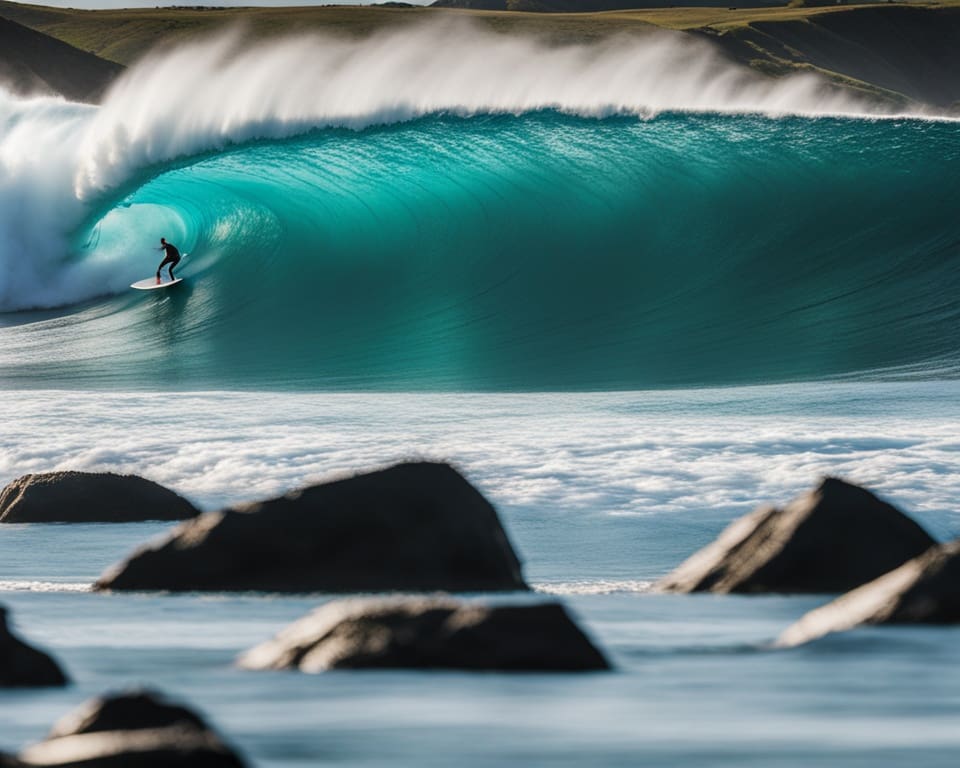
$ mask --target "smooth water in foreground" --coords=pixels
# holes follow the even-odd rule
[[[261,595],[99,595],[84,590],[101,571],[166,525],[0,526],[0,602],[10,608],[18,632],[57,655],[76,683],[64,691],[0,692],[0,749],[12,750],[43,736],[54,720],[91,695],[133,684],[151,684],[198,707],[258,766],[568,765],[953,766],[960,746],[960,628],[863,629],[786,652],[766,649],[781,630],[826,597],[697,597],[651,595],[647,585],[715,536],[727,521],[764,501],[784,502],[827,472],[858,480],[913,515],[939,540],[960,532],[960,469],[954,425],[960,415],[960,384],[927,382],[915,384],[818,384],[677,392],[577,395],[369,395],[198,393],[177,396],[8,391],[0,404],[0,482],[30,471],[64,468],[137,472],[174,488],[205,508],[274,494],[325,476],[416,456],[452,460],[497,505],[537,594],[496,599],[563,599],[610,657],[616,670],[602,674],[518,675],[417,672],[251,673],[233,667],[235,656],[328,598]]]

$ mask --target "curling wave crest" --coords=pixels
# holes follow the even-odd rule
[[[0,310],[63,309],[5,316],[1,329],[0,370],[11,384],[384,389],[620,389],[780,381],[868,374],[951,375],[960,367],[953,327],[959,318],[960,142],[957,122],[877,117],[812,77],[769,82],[721,60],[705,45],[666,35],[563,48],[459,27],[435,27],[352,42],[308,37],[251,50],[232,38],[171,51],[128,72],[99,107],[0,95],[0,262]],[[186,286],[165,296],[132,296],[126,285],[155,271],[161,235],[191,254],[180,267]]]
[[[251,48],[233,34],[149,56],[121,78],[98,109],[51,99],[16,99],[0,90],[0,311],[61,305],[122,289],[126,277],[117,277],[115,260],[87,258],[81,270],[70,266],[71,236],[90,211],[90,202],[120,188],[136,185],[153,166],[255,139],[288,137],[323,127],[345,126],[357,129],[442,112],[465,115],[555,109],[583,116],[650,114],[665,110],[714,110],[812,114],[863,111],[864,105],[831,91],[812,76],[771,82],[721,60],[708,46],[678,35],[656,34],[641,42],[628,37],[589,45],[552,46],[537,41],[499,35],[467,25],[449,23],[378,35],[359,41],[311,36]]]

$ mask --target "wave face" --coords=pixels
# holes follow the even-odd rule
[[[639,54],[620,41],[601,48],[551,48],[500,39],[459,47],[459,66],[406,49],[395,51],[388,36],[360,44],[334,43],[317,56],[315,40],[236,55],[229,40],[211,48],[180,51],[130,74],[99,109],[52,101],[0,101],[0,157],[8,172],[0,181],[0,198],[21,200],[16,213],[3,213],[1,306],[8,311],[72,304],[65,309],[7,314],[0,330],[0,376],[9,385],[276,387],[348,389],[626,389],[860,376],[891,370],[917,375],[952,375],[959,357],[954,330],[960,311],[960,125],[947,121],[823,115],[861,108],[809,80],[772,85],[703,54],[692,69],[679,63],[692,49],[664,39]],[[123,290],[132,281],[152,274],[161,258],[151,249],[162,234],[190,254],[179,268],[187,284],[153,296]],[[189,64],[211,88],[168,94],[173,75]],[[242,81],[243,89],[208,104],[210,94]],[[50,152],[24,152],[26,140],[49,146]]]

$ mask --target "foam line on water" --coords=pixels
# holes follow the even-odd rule
[[[68,593],[91,592],[94,586],[89,583],[72,583],[23,580],[0,580],[0,592],[30,592],[53,593]]]
[[[640,594],[651,591],[653,582],[642,580],[624,580],[620,581],[612,580],[582,580],[573,582],[559,583],[542,583],[533,585],[533,590],[539,593],[563,596],[582,595]]]

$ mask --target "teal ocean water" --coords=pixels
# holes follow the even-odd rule
[[[960,239],[960,135],[954,122],[680,114],[593,119],[539,111],[519,116],[431,117],[384,127],[317,131],[301,138],[248,144],[155,167],[128,192],[98,200],[70,239],[71,279],[95,295],[104,264],[113,264],[125,283],[152,273],[159,259],[151,249],[162,234],[190,254],[178,269],[188,283],[169,293],[148,296],[127,291],[47,316],[8,315],[2,334],[4,381],[17,386],[42,386],[424,390],[574,390],[729,385],[891,373],[951,376],[956,368]]]
[[[915,110],[897,118],[808,76],[767,81],[720,58],[710,48],[681,35],[559,46],[448,24],[355,41],[305,37],[251,49],[228,37],[154,56],[122,77],[99,107],[0,95],[0,267],[0,369],[3,385],[17,387],[439,391],[623,390],[764,383],[897,373],[943,376],[955,371],[960,187],[959,123]],[[187,285],[159,296],[131,293],[128,285],[155,272],[161,236],[190,254],[179,269]]]
[[[40,738],[57,718],[91,695],[134,684],[153,684],[201,709],[258,766],[761,766],[765,768],[954,766],[960,742],[957,628],[861,629],[785,652],[769,648],[782,629],[830,596],[740,598],[655,596],[649,586],[759,502],[784,503],[828,473],[862,483],[911,514],[940,541],[960,536],[958,284],[960,272],[960,124],[917,110],[890,116],[809,78],[766,82],[677,37],[558,47],[448,26],[354,42],[310,38],[239,52],[231,41],[167,52],[125,75],[99,107],[0,95],[0,486],[27,472],[67,469],[137,473],[173,488],[205,509],[268,497],[324,478],[417,457],[451,461],[496,504],[536,592],[510,599],[561,599],[616,666],[611,673],[574,676],[419,673],[253,674],[236,669],[234,658],[330,596],[93,594],[91,582],[164,525],[0,526],[0,596],[19,632],[60,657],[75,683],[63,691],[0,691],[0,752]],[[156,270],[161,235],[187,252],[177,289],[145,295],[127,288]]]

